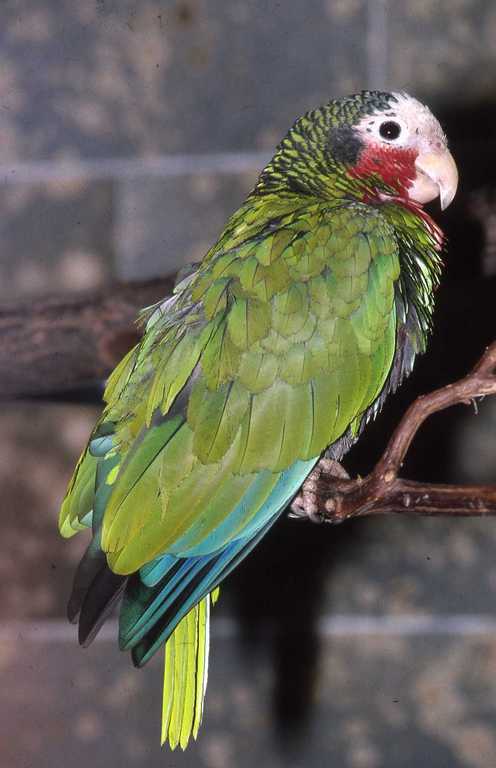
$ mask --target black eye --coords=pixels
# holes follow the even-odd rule
[[[399,124],[393,121],[386,121],[380,125],[379,132],[381,136],[385,139],[390,140],[394,140],[398,138],[401,132],[401,128]]]

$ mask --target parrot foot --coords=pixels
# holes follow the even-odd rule
[[[310,520],[311,522],[319,524],[326,521],[326,516],[319,505],[319,501],[317,492],[319,484],[324,478],[331,480],[348,480],[351,478],[341,463],[336,460],[324,457],[319,462],[309,475],[303,484],[298,494],[293,500],[289,514],[290,518]]]
[[[396,513],[430,516],[496,516],[496,485],[449,485],[412,481],[398,476],[407,452],[420,426],[432,415],[458,403],[470,404],[482,397],[496,394],[496,341],[490,345],[474,368],[464,378],[418,398],[412,403],[393,433],[380,459],[370,473],[364,477],[350,478],[340,463],[325,454],[311,472],[291,506],[291,515],[300,519],[338,524],[352,518]]]

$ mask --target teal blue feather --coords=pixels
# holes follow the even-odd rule
[[[253,481],[233,511],[206,537],[197,545],[190,547],[191,540],[198,539],[199,527],[202,521],[196,521],[186,533],[170,548],[170,552],[181,557],[194,557],[211,553],[218,551],[235,537],[249,538],[264,524],[274,511],[283,507],[296,492],[315,463],[313,459],[309,461],[299,461],[287,470],[283,472],[267,498],[260,513],[253,515],[253,505],[256,501],[260,490],[272,475],[268,470],[263,471],[254,476]],[[243,520],[252,520],[240,530]]]
[[[244,558],[285,507],[314,465],[315,460],[297,462],[280,476],[279,480],[262,506],[237,538],[221,548],[215,548],[216,541],[225,542],[229,531],[236,530],[241,515],[245,516],[250,504],[257,495],[258,487],[264,478],[257,476],[246,494],[226,522],[219,525],[205,541],[210,540],[210,550],[204,551],[205,542],[177,558],[176,563],[183,561],[183,565],[172,574],[175,564],[169,554],[153,562],[146,573],[142,574],[140,582],[134,582],[134,588],[128,588],[120,615],[120,644],[123,649],[133,648],[133,657],[139,665],[144,664],[170,635],[181,619],[194,605],[219,584],[222,579]],[[139,645],[147,635],[157,635],[151,640],[147,638],[144,650],[140,653]],[[164,583],[162,587],[157,579],[161,572]],[[166,614],[168,619],[165,623],[161,620]],[[155,626],[160,628],[158,632],[153,631]]]
[[[140,579],[146,586],[151,587],[155,586],[171,569],[177,562],[177,557],[175,556],[166,554],[158,557],[140,569]]]

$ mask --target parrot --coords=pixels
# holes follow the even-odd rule
[[[417,355],[424,352],[433,324],[434,297],[443,271],[444,234],[423,206],[438,198],[443,211],[455,197],[459,174],[441,125],[427,106],[405,92],[367,90],[332,100],[296,119],[246,198],[228,220],[217,241],[198,264],[190,265],[178,280],[172,295],[139,313],[142,336],[107,379],[102,413],[78,462],[61,506],[59,528],[65,538],[88,528],[92,537],[77,569],[67,611],[70,622],[78,622],[79,644],[88,646],[112,611],[119,605],[119,648],[130,652],[134,666],[141,667],[163,648],[164,670],[161,742],[184,749],[197,736],[203,714],[208,671],[210,609],[217,599],[221,582],[246,557],[281,515],[323,455],[339,462],[413,367]]]

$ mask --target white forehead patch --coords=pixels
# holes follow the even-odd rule
[[[397,99],[397,103],[393,102],[392,109],[384,113],[386,115],[397,112],[398,116],[403,119],[410,128],[419,128],[421,132],[429,133],[433,136],[436,135],[446,146],[447,142],[446,137],[438,121],[427,106],[405,92],[393,92],[393,96]]]
[[[396,101],[392,101],[389,109],[376,112],[363,118],[358,124],[357,129],[366,139],[377,139],[384,143],[384,139],[379,132],[382,124],[388,121],[396,122],[401,128],[401,135],[393,142],[396,146],[409,147],[414,147],[420,151],[431,151],[435,147],[447,147],[447,139],[438,121],[427,106],[405,92],[393,92]]]

